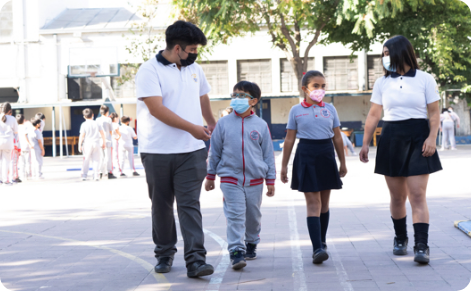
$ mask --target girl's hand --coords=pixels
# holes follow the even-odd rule
[[[425,157],[429,157],[433,155],[435,153],[436,149],[436,139],[429,137],[425,140],[422,150],[422,155]]]
[[[369,161],[368,156],[369,150],[369,146],[367,145],[363,145],[362,149],[361,150],[359,155],[360,159],[363,163],[368,163]]]
[[[273,185],[267,185],[267,190],[268,190],[266,194],[269,197],[273,197],[275,194],[275,186]]]
[[[288,171],[287,167],[282,167],[281,172],[281,181],[286,184],[289,180],[287,175]]]
[[[205,189],[206,191],[210,191],[214,189],[215,187],[215,185],[214,180],[206,180],[205,185]]]
[[[340,177],[345,177],[347,173],[347,169],[346,165],[342,164],[341,164],[339,169],[339,173]]]

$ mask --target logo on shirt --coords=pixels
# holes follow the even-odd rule
[[[251,132],[250,135],[251,139],[254,140],[258,140],[260,138],[260,134],[255,130]]]
[[[322,108],[320,112],[322,116],[326,118],[330,117],[330,111],[324,108],[323,110]]]
[[[191,75],[194,81],[197,82],[198,81],[197,76],[196,74],[193,74]]]

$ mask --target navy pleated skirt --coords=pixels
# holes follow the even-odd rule
[[[428,120],[424,119],[410,119],[401,121],[385,121],[383,125],[381,136],[378,144],[376,158],[375,173],[391,177],[404,177],[427,174],[433,173],[442,169],[441,163],[437,151],[431,157],[423,157],[422,152],[423,145],[430,132]]]
[[[342,182],[339,175],[337,163],[335,157],[334,148],[332,139],[315,140],[305,139],[300,139],[296,152],[293,166],[291,188],[300,192],[318,192],[323,190],[340,189],[342,188]]]

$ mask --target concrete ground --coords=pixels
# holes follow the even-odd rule
[[[45,159],[44,180],[30,181],[10,187],[0,187],[0,279],[8,290],[80,291],[161,290],[418,290],[463,290],[471,280],[471,238],[453,227],[454,220],[471,220],[471,146],[460,146],[458,151],[439,152],[444,170],[431,176],[428,191],[428,201],[430,209],[430,233],[431,263],[422,267],[413,262],[413,232],[410,207],[408,207],[408,229],[411,242],[408,255],[400,257],[392,255],[393,228],[389,211],[389,196],[383,177],[373,174],[374,162],[374,148],[368,165],[360,163],[357,156],[347,157],[348,175],[343,180],[345,189],[331,193],[331,221],[328,234],[330,259],[320,266],[311,263],[312,249],[306,226],[306,214],[303,194],[294,191],[277,180],[275,198],[264,197],[261,242],[258,248],[258,258],[241,271],[234,271],[228,267],[229,261],[226,249],[226,223],[222,208],[222,195],[220,189],[210,192],[202,191],[201,202],[208,260],[217,271],[211,276],[194,279],[187,278],[183,255],[183,243],[180,237],[172,271],[164,275],[154,273],[153,243],[151,237],[150,205],[143,169],[139,170],[142,177],[82,182],[78,171],[66,170],[80,167],[81,157]]]

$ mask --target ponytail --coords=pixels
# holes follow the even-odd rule
[[[6,102],[2,104],[0,108],[0,120],[4,123],[6,123],[7,118],[6,115],[7,114],[12,110],[10,103]]]

